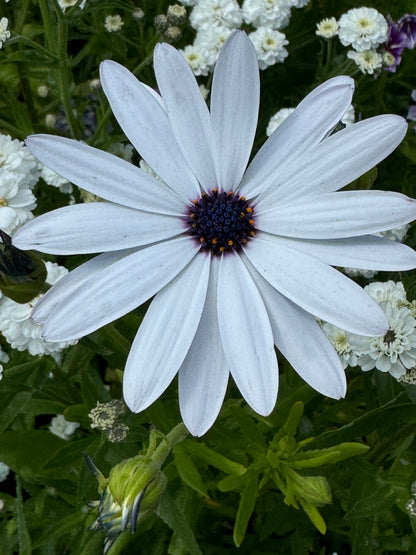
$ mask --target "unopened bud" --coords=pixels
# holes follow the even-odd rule
[[[167,10],[167,18],[170,25],[174,26],[178,26],[183,25],[186,21],[187,17],[187,13],[185,7],[177,4],[169,6]]]
[[[179,41],[182,36],[182,32],[180,28],[176,26],[170,26],[164,31],[164,36],[168,42],[173,43]]]
[[[167,29],[168,25],[168,20],[166,16],[167,15],[161,14],[154,18],[154,26],[158,32],[162,33]]]

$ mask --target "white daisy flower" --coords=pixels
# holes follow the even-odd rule
[[[226,27],[232,29],[239,28],[242,23],[242,19],[241,10],[236,0],[199,0],[195,5],[189,18],[192,26],[196,29],[206,29],[212,26]]]
[[[413,316],[409,308],[403,306],[399,308],[389,301],[385,302],[384,301],[379,303],[384,312],[389,324],[389,329],[383,337],[366,338],[367,347],[363,350],[363,355],[359,357],[358,364],[364,372],[375,368],[383,372],[388,372],[397,379],[405,375],[407,371],[416,365],[416,320]]]
[[[266,131],[266,135],[269,136],[274,132],[277,128],[294,110],[294,108],[282,108],[271,117],[268,124]]]
[[[0,19],[0,49],[1,49],[8,38],[10,38],[10,32],[8,29],[8,20],[5,16]]]
[[[318,391],[337,400],[346,393],[346,380],[340,359],[313,316],[356,334],[384,336],[389,325],[380,306],[360,287],[330,265],[389,270],[408,269],[416,267],[416,253],[407,246],[368,235],[409,222],[416,217],[416,202],[398,193],[382,191],[337,191],[380,162],[400,143],[408,127],[403,117],[383,115],[362,121],[329,136],[352,101],[353,80],[343,76],[330,79],[312,92],[267,140],[246,169],[255,134],[259,101],[259,75],[255,50],[245,33],[237,31],[224,44],[214,71],[209,112],[196,81],[183,56],[166,42],[155,47],[154,64],[159,94],[139,82],[128,70],[111,60],[101,64],[101,82],[116,117],[129,140],[166,185],[123,160],[82,143],[57,136],[40,135],[27,138],[30,149],[41,161],[74,183],[107,201],[69,206],[38,217],[17,232],[13,241],[18,248],[59,254],[102,253],[69,273],[44,295],[32,314],[35,320],[44,324],[43,332],[48,341],[67,341],[79,338],[120,317],[154,296],[132,345],[124,375],[124,399],[131,410],[138,413],[152,404],[179,373],[179,402],[183,420],[193,435],[204,435],[219,414],[230,373],[248,404],[261,415],[268,415],[275,405],[278,388],[278,368],[274,345],[283,353],[302,378]]]
[[[0,330],[12,347],[20,351],[27,350],[33,356],[37,355],[50,354],[56,357],[61,350],[72,344],[76,344],[76,341],[62,342],[49,342],[44,339],[41,325],[32,320],[31,315],[33,308],[42,296],[34,298],[30,303],[18,303],[7,297],[3,296],[0,300]],[[69,272],[67,269],[54,263],[46,262],[47,273],[46,284],[53,285]]]
[[[333,17],[329,18],[326,18],[316,24],[317,29],[315,30],[316,35],[327,39],[335,37],[338,33],[338,24],[337,20]]]
[[[281,63],[289,55],[285,47],[288,43],[285,34],[267,27],[260,27],[248,36],[254,45],[256,52],[260,69],[264,69],[276,63]]]
[[[342,15],[339,21],[339,26],[338,35],[341,42],[345,47],[351,45],[353,49],[359,52],[366,51],[376,48],[380,44],[386,42],[388,35],[388,25],[386,19],[374,8],[361,7],[351,9],[346,13]]]
[[[372,75],[376,69],[380,69],[382,66],[382,56],[378,52],[371,50],[362,51],[358,52],[353,50],[347,51],[347,57],[355,61],[355,62],[361,71],[363,73]]]
[[[245,0],[242,9],[243,17],[245,22],[259,28],[263,26],[277,30],[284,28],[289,24],[291,11],[291,3],[287,0]]]
[[[75,431],[80,425],[78,422],[67,421],[63,415],[59,414],[52,418],[50,426],[48,427],[50,432],[55,435],[67,441],[71,439],[71,437]]]

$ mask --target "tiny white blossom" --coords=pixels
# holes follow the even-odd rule
[[[355,110],[353,105],[351,104],[341,119],[341,123],[342,123],[346,126],[353,124],[355,121]]]
[[[58,0],[58,3],[63,11],[64,13],[67,8],[75,6],[78,2],[78,0]],[[82,9],[85,7],[86,1],[87,0],[84,0],[80,3],[79,8]]]
[[[269,136],[274,132],[274,130],[296,109],[292,108],[282,108],[271,117],[268,124],[266,131],[266,135]]]
[[[142,20],[145,16],[145,12],[141,8],[137,8],[139,9],[134,10],[132,16],[138,21]]]
[[[40,85],[37,90],[38,96],[42,98],[46,98],[48,96],[49,92],[49,87],[46,85]]]
[[[1,482],[5,481],[10,471],[10,468],[4,462],[0,461],[0,482]]]
[[[387,40],[388,32],[388,27],[387,22],[383,15],[373,8],[362,7],[352,9],[342,15],[339,21],[339,29],[338,33],[341,43],[345,46],[351,45],[353,49],[359,52],[367,51],[376,47]]]
[[[254,45],[259,63],[259,68],[263,70],[272,65],[283,62],[288,55],[288,53],[285,47],[288,43],[285,34],[265,27],[259,27],[256,31],[250,34],[249,37]]]
[[[206,53],[199,45],[195,44],[191,45],[187,45],[184,49],[180,51],[196,76],[206,76],[209,72],[212,65],[211,57],[207,58]]]
[[[347,52],[347,57],[355,61],[362,73],[373,74],[375,70],[382,67],[382,56],[377,52],[372,50],[360,51],[351,50]]]
[[[415,367],[406,371],[406,373],[398,378],[398,381],[414,385],[416,385],[416,367]]]
[[[111,153],[129,162],[133,161],[132,160],[133,154],[133,148],[131,144],[124,144],[120,142],[116,142],[111,144],[108,150]]]
[[[97,90],[101,89],[101,83],[99,78],[93,78],[95,79],[91,79],[91,80],[89,83],[90,88],[94,91]]]
[[[50,432],[55,435],[65,440],[70,440],[72,435],[75,431],[80,425],[78,422],[67,421],[63,415],[60,414],[52,418],[50,426],[48,427]]]
[[[205,63],[210,72],[211,72],[218,58],[219,52],[232,30],[226,27],[220,26],[213,26],[211,27],[199,29],[194,42],[194,46],[198,48],[199,51],[203,53]]]
[[[300,8],[304,7],[308,4],[310,0],[288,0],[291,6],[295,8]]]
[[[124,23],[122,20],[120,15],[116,14],[117,15],[110,15],[106,16],[104,25],[105,29],[109,32],[115,32],[119,31],[123,27]]]
[[[379,233],[380,236],[383,236],[391,240],[396,240],[394,241],[402,242],[406,235],[410,226],[411,225],[407,224],[406,225]]]
[[[8,29],[8,20],[5,16],[0,19],[0,49],[2,48],[5,42],[10,36],[10,32]]]
[[[11,235],[19,227],[33,217],[31,212],[36,206],[36,199],[31,190],[39,179],[38,163],[21,141],[13,140],[7,135],[0,135],[0,229]]]
[[[364,372],[375,368],[383,372],[388,372],[397,379],[406,374],[406,371],[416,365],[416,319],[413,317],[410,309],[404,306],[400,307],[394,306],[391,301],[379,303],[385,314],[389,325],[389,329],[383,337],[369,337],[365,338],[367,344],[362,356],[359,357],[358,364]]]
[[[278,30],[284,28],[289,24],[291,11],[291,5],[289,0],[245,0],[242,9],[244,21],[249,24],[251,24],[255,27],[260,27],[264,26],[273,29]]]
[[[342,363],[344,369],[348,366],[353,367],[357,365],[358,358],[361,354],[361,337],[348,332],[328,323],[322,323],[322,330],[331,342],[338,354]]]
[[[0,330],[12,347],[20,351],[27,350],[33,356],[37,355],[50,354],[54,356],[58,355],[60,351],[68,346],[76,343],[78,341],[56,342],[50,342],[45,340],[42,336],[42,330],[43,326],[31,319],[31,313],[34,306],[42,296],[42,294],[28,303],[20,304],[4,296],[0,300]],[[53,285],[68,273],[67,269],[55,263],[50,262],[46,262],[47,275],[46,284]]]
[[[60,191],[66,194],[71,194],[73,190],[72,184],[67,180],[51,170],[46,166],[42,165],[40,175],[41,178],[49,185],[60,189]]]
[[[193,27],[198,30],[202,28],[206,29],[212,26],[226,27],[231,29],[240,27],[242,23],[242,19],[241,10],[236,0],[199,0],[194,7],[190,16],[190,22]]]
[[[54,128],[56,123],[56,117],[54,114],[48,113],[45,117],[45,125],[49,128]]]
[[[325,18],[316,25],[317,28],[315,32],[320,37],[328,39],[335,37],[338,33],[338,24],[337,20],[333,17],[329,18]]]

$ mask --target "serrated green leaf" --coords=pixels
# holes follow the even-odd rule
[[[183,513],[174,500],[166,491],[160,501],[156,513],[178,537],[183,544],[184,548],[188,551],[190,555],[203,555],[196,541],[194,534],[187,521]]]
[[[202,481],[202,479],[198,470],[191,459],[187,454],[182,445],[176,445],[173,451],[174,460],[179,474],[182,480],[190,487],[205,497],[209,497],[208,493]]]
[[[233,537],[235,545],[239,548],[243,541],[249,521],[254,510],[258,493],[258,473],[252,472],[247,478],[243,490],[241,494],[240,501],[234,526]]]
[[[396,502],[396,493],[390,484],[385,484],[378,487],[369,494],[364,497],[362,497],[354,503],[352,507],[345,515],[345,519],[359,519],[371,517],[384,512]]]

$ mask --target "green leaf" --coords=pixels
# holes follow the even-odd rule
[[[202,481],[202,479],[198,470],[186,452],[182,445],[176,445],[173,451],[174,459],[179,474],[182,480],[190,487],[205,497],[209,497],[208,493]]]
[[[80,510],[51,523],[33,545],[33,548],[37,548],[54,541],[65,535],[70,533],[86,520],[87,515]]]
[[[326,524],[323,518],[316,507],[316,506],[305,501],[301,500],[300,501],[303,509],[306,513],[311,521],[317,529],[321,534],[326,534]]]
[[[246,468],[242,465],[223,456],[203,444],[190,440],[185,440],[184,445],[188,452],[204,460],[209,464],[223,471],[228,474],[242,475],[246,472]]]
[[[290,411],[287,419],[283,427],[284,432],[293,438],[296,434],[298,426],[303,414],[304,405],[301,401],[297,401],[297,402],[293,404]]]
[[[90,408],[96,407],[97,401],[102,402],[107,402],[111,400],[110,394],[104,385],[97,371],[90,367],[81,373],[81,394],[85,404]]]
[[[359,519],[373,517],[378,514],[385,513],[387,509],[395,503],[397,495],[393,488],[390,484],[386,484],[379,486],[369,494],[364,497],[362,497],[354,503],[352,507],[345,515],[345,519]]]
[[[84,463],[82,453],[87,450],[93,441],[93,437],[78,440],[74,440],[66,443],[51,457],[45,465],[45,470],[60,467],[64,468],[75,463],[79,464]]]
[[[203,555],[196,541],[194,534],[187,521],[183,513],[179,508],[175,501],[171,498],[169,494],[165,491],[159,504],[156,513],[178,537],[182,542],[184,547],[190,555]]]
[[[233,534],[234,542],[238,548],[243,541],[249,521],[254,510],[258,493],[258,473],[252,472],[247,478],[245,485],[242,492],[235,522]]]
[[[234,475],[230,475],[222,479],[218,484],[218,489],[223,492],[233,491],[240,490],[243,486],[246,480],[246,475],[238,476]]]
[[[18,532],[19,550],[20,555],[29,555],[32,553],[30,537],[26,523],[26,519],[25,514],[22,496],[22,492],[19,475],[16,475],[16,499],[15,508]]]
[[[330,448],[319,450],[300,452],[295,455],[291,463],[294,468],[311,468],[325,464],[333,464],[350,457],[365,454],[369,449],[369,447],[363,444],[352,442],[345,442]]]

